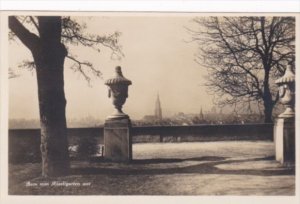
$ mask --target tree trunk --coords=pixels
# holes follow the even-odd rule
[[[268,69],[265,69],[264,84],[263,100],[264,108],[264,117],[265,115],[264,122],[267,123],[272,123],[272,113],[274,105],[272,98],[272,97],[269,86],[269,73]]]
[[[41,136],[42,169],[42,175],[46,177],[49,176],[59,176],[68,174],[70,165],[69,162],[68,149],[67,132],[65,112],[66,102],[64,91],[64,60],[67,52],[64,46],[60,41],[61,29],[61,17],[38,17],[39,21],[40,42],[38,48],[32,52],[36,65],[38,89],[39,106],[40,114]]]
[[[35,24],[39,33],[39,37],[35,34],[29,32],[15,16],[9,16],[9,27],[18,37],[21,41],[32,53],[36,67],[37,75],[39,106],[40,113],[41,135],[42,170],[42,176],[56,176],[68,174],[70,165],[69,163],[68,148],[67,133],[65,111],[66,101],[64,91],[64,60],[67,54],[67,50],[61,42],[61,31],[62,33],[61,17],[57,16],[41,16],[37,17],[39,24]]]
[[[270,123],[274,122],[272,120],[272,116],[273,108],[272,101],[271,103],[269,102],[265,102],[264,100],[264,116],[265,114],[264,122],[266,123]]]

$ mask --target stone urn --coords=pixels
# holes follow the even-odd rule
[[[293,62],[287,66],[285,73],[282,77],[276,80],[275,82],[279,87],[279,95],[280,101],[285,107],[285,111],[278,116],[281,118],[290,118],[295,117],[294,104],[295,106],[295,75],[292,70],[293,64]]]
[[[126,100],[128,96],[128,86],[132,84],[132,82],[124,77],[122,73],[120,65],[115,68],[115,77],[107,80],[105,81],[105,85],[107,85],[109,89],[108,90],[108,97],[113,99],[112,100],[113,104],[115,108],[115,110],[112,115],[108,116],[107,120],[108,119],[124,119],[129,118],[127,114],[123,113],[122,108],[122,107]]]

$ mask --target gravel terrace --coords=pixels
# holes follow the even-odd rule
[[[71,175],[63,177],[48,179],[44,179],[40,177],[41,171],[41,164],[37,163],[33,164],[29,163],[16,165],[10,165],[9,184],[9,194],[14,195],[295,195],[295,170],[292,168],[282,168],[274,159],[274,146],[272,142],[260,141],[228,141],[224,142],[205,142],[183,143],[146,143],[133,145],[133,161],[129,164],[121,164],[104,161],[93,162],[85,161],[73,161],[71,164]]]

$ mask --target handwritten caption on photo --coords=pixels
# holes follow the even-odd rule
[[[86,186],[91,186],[91,182],[73,182],[59,181],[43,182],[31,182],[29,181],[25,183],[26,188],[27,187],[50,187],[48,186],[55,187],[79,187],[83,186],[88,187]]]

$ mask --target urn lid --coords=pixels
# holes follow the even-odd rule
[[[116,85],[116,84],[131,85],[132,83],[132,82],[124,77],[122,73],[120,65],[119,67],[118,65],[115,69],[115,74],[116,74],[114,78],[109,79],[105,81],[105,85]]]
[[[293,72],[291,66],[292,68],[292,65],[288,65],[290,66],[287,66],[285,73],[282,77],[276,80],[275,83],[278,84],[291,83],[295,82],[295,74]]]

